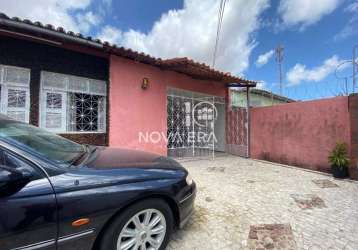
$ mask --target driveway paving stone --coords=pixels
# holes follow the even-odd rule
[[[253,249],[316,249],[329,250],[333,249],[358,250],[358,182],[345,180],[337,180],[328,175],[303,170],[299,168],[289,167],[227,155],[213,159],[191,160],[179,160],[190,172],[197,184],[198,190],[195,213],[186,226],[174,234],[167,249],[242,249],[246,250]],[[249,238],[255,233],[250,234],[250,230],[256,231],[257,239]],[[297,204],[303,202],[303,207]],[[302,208],[308,205],[308,209]]]

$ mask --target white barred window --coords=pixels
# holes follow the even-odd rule
[[[86,132],[105,132],[106,128],[106,103],[107,87],[105,81],[91,79],[43,71],[41,74],[41,101],[40,124],[41,127],[57,133]]]
[[[30,97],[30,69],[23,68],[4,65],[0,65],[0,112],[10,117],[19,121],[25,122],[29,123]]]

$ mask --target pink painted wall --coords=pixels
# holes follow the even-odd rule
[[[348,97],[338,97],[334,98],[314,101],[299,102],[268,107],[251,108],[251,157],[261,159],[323,171],[329,171],[329,164],[327,158],[330,152],[333,148],[338,140],[347,142],[350,146],[350,123],[348,107]]]
[[[156,143],[146,142],[143,139],[140,143],[139,136],[139,132],[158,132],[166,136],[167,130],[167,89],[171,87],[225,97],[227,88],[221,83],[197,80],[185,75],[170,71],[165,71],[155,67],[112,55],[110,58],[110,77],[109,106],[109,145],[111,146],[143,150],[158,153],[163,155],[167,155],[167,143],[163,138]],[[150,82],[148,89],[144,90],[140,87],[143,77],[148,77]],[[153,138],[156,142],[160,138],[157,133],[153,133]]]

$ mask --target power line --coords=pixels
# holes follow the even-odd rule
[[[214,68],[215,66],[216,57],[218,45],[219,44],[219,40],[221,31],[222,22],[224,14],[224,12],[226,4],[226,0],[221,0],[219,9],[218,14],[218,21],[217,32],[216,37],[214,50],[213,59],[212,67]]]

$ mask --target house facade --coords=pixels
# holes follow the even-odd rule
[[[226,151],[226,104],[229,97],[227,83],[234,83],[244,87],[255,86],[254,82],[243,79],[215,70],[186,58],[177,58],[164,60],[87,37],[59,28],[16,18],[11,19],[1,13],[0,18],[0,62],[1,112],[15,119],[29,123],[51,131],[78,142],[151,151],[164,155],[180,156],[201,155],[216,151]]]
[[[95,56],[53,46],[2,35],[0,39],[0,61],[2,113],[14,118],[43,128],[80,142],[101,145],[106,145],[108,141],[106,108],[109,67],[108,58]],[[87,115],[81,117],[81,113]]]
[[[260,107],[271,106],[279,104],[290,103],[295,102],[295,100],[288,98],[284,96],[278,95],[268,91],[260,89],[250,89],[250,106],[253,107]],[[231,105],[237,107],[247,107],[246,91],[244,90],[238,90],[232,89],[230,92]]]
[[[173,136],[184,136],[185,138],[176,138],[181,141],[187,139],[185,133],[187,127],[191,128],[193,121],[187,121],[187,117],[191,120],[191,112],[193,107],[192,102],[198,102],[208,100],[215,105],[223,122],[225,122],[225,109],[219,109],[220,104],[211,99],[218,99],[225,100],[227,95],[227,88],[224,83],[207,80],[198,80],[184,74],[168,70],[162,70],[157,67],[135,62],[135,61],[112,55],[110,59],[111,70],[110,75],[110,109],[109,113],[110,121],[109,130],[111,135],[109,139],[109,145],[142,149],[155,152],[162,154],[167,154],[168,147],[168,143],[164,137],[168,136],[168,129],[175,127]],[[149,85],[147,89],[143,90],[140,85],[144,77],[149,79]],[[221,135],[217,140],[225,140],[225,135]],[[192,145],[187,145],[188,149],[192,150]],[[224,126],[220,132],[225,132]],[[225,148],[221,148],[220,151],[225,151]],[[216,131],[218,136],[220,131]],[[189,102],[190,106],[186,106]],[[175,116],[173,120],[171,116]],[[186,122],[189,124],[182,124]]]

